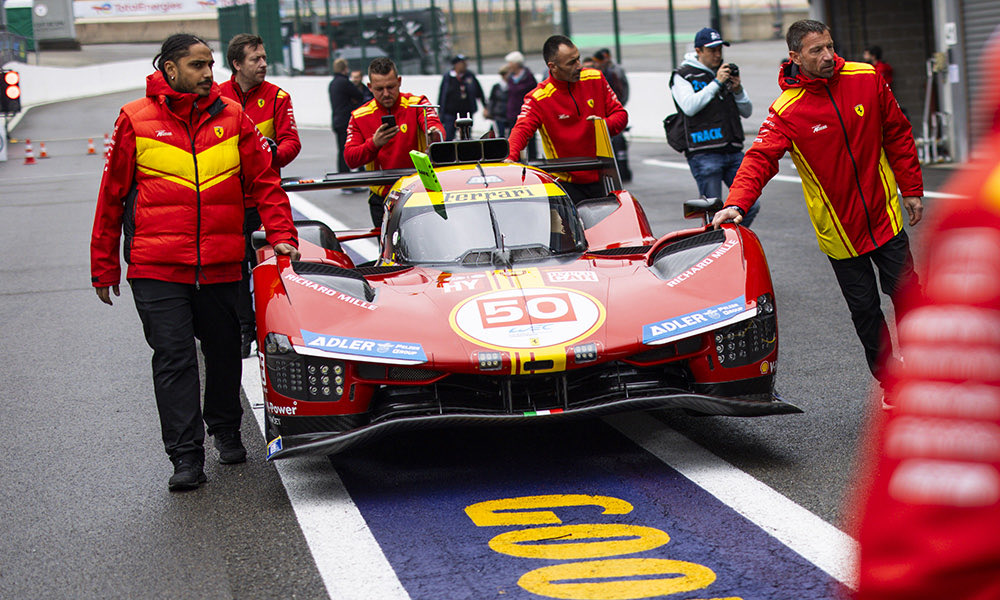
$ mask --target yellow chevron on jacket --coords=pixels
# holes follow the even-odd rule
[[[581,81],[589,80],[594,79],[600,79],[602,75],[600,71],[596,69],[586,68],[581,71],[580,78]]]
[[[531,94],[535,100],[542,100],[551,96],[555,93],[556,89],[553,84],[550,83],[539,89],[534,90]]]
[[[352,112],[352,116],[357,117],[374,113],[378,107],[377,101],[373,99],[368,102],[362,105],[356,109]]]
[[[793,143],[791,155],[801,179],[804,195],[810,217],[816,233],[818,243],[822,251],[832,258],[841,259],[859,256],[854,248],[834,207],[811,167],[805,159],[798,146]]]
[[[274,125],[274,120],[275,119],[271,118],[256,124],[257,128],[263,136],[269,138],[273,140],[276,139],[276,131]]]
[[[162,178],[193,190],[205,190],[239,172],[240,168],[240,156],[238,147],[239,137],[235,135],[223,140],[193,157],[190,152],[152,138],[136,136],[136,164],[139,171],[149,176]],[[194,170],[197,161],[197,174]]]
[[[781,95],[772,103],[771,108],[773,110],[780,115],[802,97],[805,92],[805,88],[795,88],[783,91]]]
[[[875,67],[867,63],[857,62],[846,62],[840,72],[841,75],[875,74]]]

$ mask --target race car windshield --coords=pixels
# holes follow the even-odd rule
[[[489,263],[495,258],[502,261],[519,262],[542,259],[553,255],[580,252],[586,249],[584,233],[575,208],[567,196],[552,196],[481,202],[452,203],[404,207],[397,230],[389,237],[398,261],[410,263]]]

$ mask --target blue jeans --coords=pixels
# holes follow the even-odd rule
[[[722,198],[722,182],[726,183],[727,188],[731,186],[744,156],[743,152],[726,153],[708,152],[691,153],[687,158],[690,170],[697,183],[699,194],[706,198]],[[755,202],[747,212],[742,222],[743,226],[749,227],[759,211],[759,202]]]

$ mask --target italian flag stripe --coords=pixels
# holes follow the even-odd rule
[[[532,411],[523,412],[523,416],[542,416],[559,413],[563,412],[563,409],[550,409],[552,410]]]

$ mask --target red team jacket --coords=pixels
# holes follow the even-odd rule
[[[129,265],[127,278],[147,278],[180,283],[215,283],[238,281],[245,248],[243,232],[244,198],[258,209],[267,228],[268,243],[298,244],[287,197],[273,168],[267,143],[237,104],[224,102],[216,85],[207,97],[173,91],[159,72],[148,75],[146,97],[123,106],[117,121],[99,192],[91,243],[92,284],[100,288],[120,283],[119,244],[124,231],[124,258]]]
[[[837,56],[835,74],[829,79],[811,79],[791,69],[793,63],[785,62],[779,74],[779,85],[784,91],[772,105],[731,186],[726,204],[747,210],[758,198],[764,186],[778,171],[778,160],[789,151],[802,181],[805,199],[821,250],[834,259],[850,258],[874,250],[899,233],[904,224],[896,184],[905,196],[923,195],[922,177],[910,126],[886,84],[868,63],[846,62]]]
[[[408,152],[412,150],[425,151],[427,146],[427,138],[424,121],[424,115],[426,110],[427,129],[435,128],[439,131],[445,131],[434,108],[415,108],[414,105],[430,105],[426,97],[402,92],[392,111],[386,111],[374,98],[353,111],[348,126],[344,154],[345,161],[351,169],[365,165],[367,171],[376,170],[414,167]],[[373,139],[374,133],[381,125],[381,116],[394,114],[399,131],[391,141],[381,148],[376,148]],[[371,186],[371,191],[384,198],[391,186]]]
[[[239,102],[246,113],[264,136],[275,141],[278,149],[272,156],[272,164],[277,171],[286,166],[297,156],[301,149],[301,145],[295,121],[290,97],[287,92],[272,83],[265,81],[243,93],[234,73],[230,80],[220,84],[220,90],[223,97]]]
[[[510,150],[509,159],[518,161],[520,153],[537,130],[540,134],[545,156],[551,158],[597,155],[595,127],[587,118],[593,115],[605,119],[611,136],[621,133],[628,123],[628,114],[617,98],[601,72],[595,69],[583,69],[579,82],[564,82],[549,76],[534,89],[525,95],[521,111],[509,136]],[[591,183],[599,180],[599,173],[595,171],[570,172],[565,180],[576,183]]]

